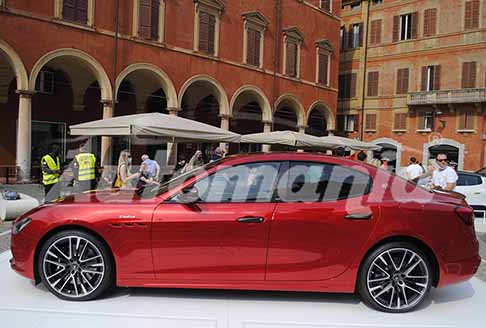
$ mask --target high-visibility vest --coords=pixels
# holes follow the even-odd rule
[[[75,158],[78,164],[78,181],[85,181],[94,180],[95,178],[95,166],[96,158],[93,154],[89,153],[81,153],[77,155],[76,154]]]
[[[60,161],[59,157],[56,157],[56,161],[51,157],[52,156],[48,154],[44,156],[43,156],[41,160],[41,168],[44,164],[48,164],[47,165],[50,170],[55,170],[59,172],[60,170]],[[50,185],[59,182],[59,173],[49,173],[42,171],[43,179],[42,181],[44,185]]]

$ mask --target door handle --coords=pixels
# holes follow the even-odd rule
[[[264,222],[264,218],[260,217],[242,217],[237,219],[237,221],[241,223],[262,223]]]
[[[353,214],[347,214],[345,217],[345,219],[352,220],[368,220],[372,218],[372,213],[357,213]]]

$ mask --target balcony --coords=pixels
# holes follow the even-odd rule
[[[477,88],[473,89],[463,89],[441,90],[414,92],[408,92],[407,105],[411,106],[422,105],[458,104],[468,104],[466,103],[476,104],[486,102],[486,88]]]

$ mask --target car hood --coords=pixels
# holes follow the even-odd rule
[[[95,191],[91,191],[68,196],[58,198],[52,203],[61,204],[92,203],[101,203],[138,202],[142,200],[135,190],[127,190],[113,189],[111,190]]]

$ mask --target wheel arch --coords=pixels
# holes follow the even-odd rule
[[[116,282],[116,262],[113,251],[106,241],[100,234],[93,230],[81,225],[70,224],[56,227],[50,230],[46,233],[42,237],[37,244],[34,255],[33,268],[34,276],[35,280],[35,284],[37,284],[41,281],[40,274],[38,271],[37,261],[38,261],[39,254],[43,244],[52,236],[60,232],[70,230],[76,230],[84,232],[92,235],[98,239],[106,248],[110,256],[113,266],[113,282],[117,283]]]
[[[440,270],[438,261],[437,257],[433,251],[431,247],[421,240],[415,237],[404,235],[393,235],[385,238],[379,241],[372,246],[368,250],[362,257],[359,266],[358,273],[356,276],[355,288],[357,288],[359,280],[361,270],[366,258],[375,250],[385,244],[392,242],[408,242],[414,245],[422,250],[426,255],[430,261],[433,268],[432,282],[432,286],[437,287],[439,281],[440,275]]]

